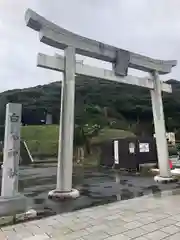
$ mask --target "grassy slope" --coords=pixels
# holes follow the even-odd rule
[[[52,157],[57,155],[58,141],[58,136],[59,126],[57,125],[42,125],[40,126],[23,126],[21,131],[21,135],[22,139],[26,140],[29,148],[33,156],[43,156]],[[98,137],[94,138],[93,139],[93,143],[99,143],[109,139],[118,138],[116,137],[121,138],[129,136],[133,136],[133,133],[127,131],[116,129],[102,129]]]
[[[102,129],[100,133],[97,137],[93,138],[92,141],[94,143],[100,143],[107,140],[111,139],[120,138],[131,137],[136,136],[131,132],[127,131],[118,129],[112,129],[104,128],[106,129]]]
[[[58,141],[58,133],[59,129],[58,125],[42,125],[38,126],[23,126],[21,131],[21,135],[22,139],[26,141],[29,148],[33,156],[55,157],[57,155]]]
[[[36,125],[34,126],[23,126],[21,131],[21,135],[23,139],[28,140],[32,140],[43,141],[47,140],[48,141],[56,141],[58,140],[58,136],[59,126],[57,125],[40,125],[36,126]]]

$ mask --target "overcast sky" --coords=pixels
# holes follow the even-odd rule
[[[56,81],[61,78],[60,74],[55,73],[51,71],[37,68],[36,63],[37,52],[42,52],[53,55],[57,50],[39,42],[38,33],[25,26],[24,15],[26,8],[31,8],[48,19],[71,31],[75,32],[84,36],[91,38],[129,50],[159,59],[180,60],[180,0],[0,0],[0,92],[9,89],[18,88],[22,88]],[[178,67],[174,68],[172,73],[165,78],[173,78],[180,79],[180,62]],[[97,65],[96,63],[85,58],[85,63]]]

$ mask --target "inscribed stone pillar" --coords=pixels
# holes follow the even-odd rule
[[[15,196],[18,192],[18,176],[19,168],[20,146],[20,136],[21,118],[21,114],[22,104],[8,103],[6,106],[6,110],[5,129],[4,145],[3,162],[2,184],[1,196],[6,197],[11,197]]]

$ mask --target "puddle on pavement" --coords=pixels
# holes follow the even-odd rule
[[[80,167],[76,167],[74,170],[73,179],[73,187],[79,189],[81,194],[79,198],[75,200],[60,201],[48,199],[48,192],[53,189],[55,189],[56,183],[56,164],[39,164],[32,166],[21,166],[20,169],[19,191],[23,193],[32,200],[34,208],[40,212],[58,213],[74,211],[80,209],[117,201],[138,197],[152,193],[155,194],[165,190],[176,189],[180,188],[180,183],[162,184],[156,184],[153,179],[153,177],[149,174],[136,175],[135,173],[129,173],[125,172],[117,173],[111,170],[100,168],[94,168],[84,169]]]

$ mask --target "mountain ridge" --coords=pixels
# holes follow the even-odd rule
[[[116,83],[91,78],[79,77],[76,80],[76,99],[75,122],[79,124],[84,124],[88,122],[97,123],[104,126],[110,125],[112,121],[116,123],[114,127],[125,129],[130,127],[134,124],[143,126],[144,123],[148,123],[152,132],[152,112],[150,95],[148,90],[134,86]],[[46,111],[53,115],[53,123],[58,124],[59,120],[60,100],[60,82],[51,82],[53,83],[22,89],[17,89],[5,91],[0,94],[0,121],[3,125],[5,110],[5,104],[9,102],[23,103],[23,117],[27,116],[29,119],[32,114],[32,118],[40,119]],[[163,93],[163,99],[166,123],[168,131],[178,131],[180,128],[180,82],[173,79],[171,79],[165,82],[172,84],[173,94]],[[28,111],[32,113],[28,115]]]

